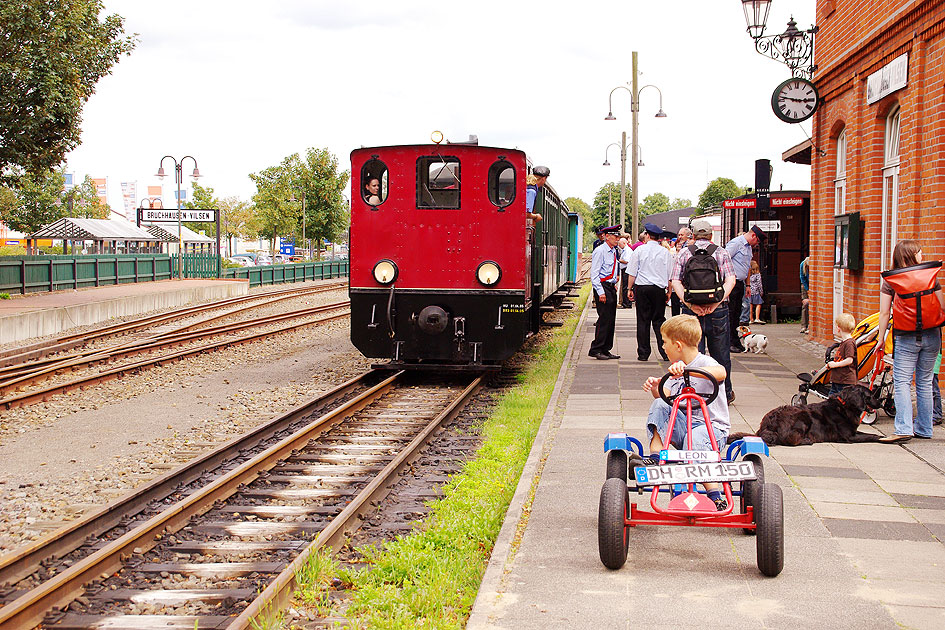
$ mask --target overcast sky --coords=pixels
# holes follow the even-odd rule
[[[121,181],[137,181],[140,200],[149,185],[159,184],[155,174],[162,155],[194,156],[204,177],[199,181],[219,195],[250,199],[255,189],[248,176],[308,147],[325,147],[338,156],[342,170],[349,168],[349,151],[360,146],[427,142],[432,131],[441,129],[448,139],[463,140],[475,133],[482,145],[523,148],[535,163],[551,167],[550,182],[563,197],[575,196],[589,202],[603,183],[620,180],[619,150],[610,148],[610,167],[603,167],[605,148],[625,131],[630,139],[630,93],[617,89],[612,98],[617,122],[605,121],[610,89],[631,82],[631,50],[639,51],[640,85],[658,85],[668,117],[656,119],[660,95],[653,89],[642,90],[639,141],[644,166],[639,169],[640,200],[654,191],[695,201],[709,180],[722,176],[753,186],[753,160],[768,157],[774,166],[772,189],[810,189],[810,168],[781,162],[781,152],[807,139],[811,123],[785,124],[773,115],[770,94],[790,73],[784,65],[755,53],[738,0],[612,1],[561,2],[362,0],[358,2],[205,0],[146,2],[138,0],[105,0],[106,12],[124,15],[127,32],[140,34],[138,48],[101,81],[84,110],[82,144],[68,156],[68,170],[79,176],[108,177],[110,205],[121,212]],[[815,18],[815,0],[774,0],[767,33],[783,31],[792,10],[800,28],[808,28]],[[166,205],[174,203],[174,180],[164,179]]]

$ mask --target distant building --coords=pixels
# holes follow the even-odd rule
[[[813,117],[813,143],[803,143],[785,152],[783,159],[811,164],[811,328],[817,340],[831,339],[833,317],[844,310],[860,319],[878,310],[880,272],[890,267],[892,249],[901,238],[918,238],[927,260],[944,258],[945,244],[940,236],[945,212],[945,56],[945,0],[891,0],[865,3],[852,0],[817,0],[816,70],[813,77],[823,103]]]

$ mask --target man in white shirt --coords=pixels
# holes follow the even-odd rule
[[[628,283],[632,285],[637,309],[637,357],[639,361],[647,361],[651,353],[650,336],[650,327],[655,333],[657,351],[664,361],[668,360],[664,351],[660,328],[665,320],[665,313],[673,261],[673,257],[669,250],[660,244],[659,239],[663,229],[649,222],[644,225],[646,240],[643,245],[633,250],[627,265]]]

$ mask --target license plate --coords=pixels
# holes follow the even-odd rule
[[[633,468],[636,485],[677,484],[683,484],[697,482],[713,482],[751,480],[756,479],[753,463],[749,461],[706,463],[679,465],[641,466]]]
[[[702,462],[721,462],[721,456],[719,452],[710,450],[690,451],[685,451],[669,449],[664,449],[659,452],[659,456],[662,461],[673,461]]]

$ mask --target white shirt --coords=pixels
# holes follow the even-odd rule
[[[657,241],[649,241],[632,251],[626,270],[627,275],[635,277],[635,284],[657,286],[664,289],[668,286],[673,265],[673,257],[669,250],[664,247]]]

